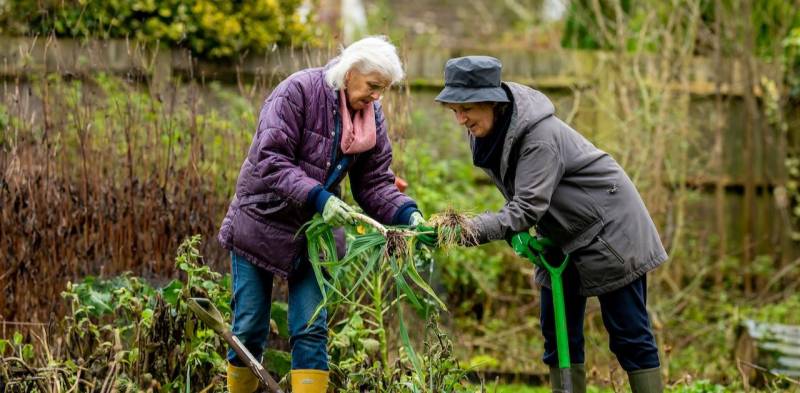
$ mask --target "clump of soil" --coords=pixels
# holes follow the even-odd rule
[[[407,235],[400,231],[394,230],[390,230],[386,232],[386,244],[385,251],[387,256],[403,257],[411,255],[410,254]]]
[[[445,248],[462,245],[475,245],[478,243],[476,229],[472,223],[471,219],[474,215],[458,212],[451,208],[449,208],[438,214],[433,215],[428,222],[429,225],[437,228],[438,241],[440,247]]]

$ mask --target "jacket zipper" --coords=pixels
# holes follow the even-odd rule
[[[609,243],[607,243],[604,239],[599,236],[597,236],[597,240],[603,244],[618,260],[619,262],[624,264],[625,262],[624,260],[613,247],[611,247]]]
[[[339,115],[337,110],[334,110],[333,114],[334,126],[334,132],[333,145],[331,150],[329,159],[331,164],[326,173],[326,178],[323,186],[326,190],[334,185],[332,183],[325,187],[325,186],[330,178],[335,172],[335,167],[337,156],[337,149],[339,145],[340,135],[340,126],[338,121]]]

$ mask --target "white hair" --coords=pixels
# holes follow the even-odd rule
[[[340,55],[325,73],[325,79],[328,85],[336,90],[344,88],[345,76],[353,68],[364,74],[377,72],[394,84],[404,79],[404,72],[395,46],[389,42],[388,38],[384,36],[370,36],[355,42],[343,49]]]

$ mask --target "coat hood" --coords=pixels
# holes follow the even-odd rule
[[[534,125],[547,118],[554,115],[555,109],[551,101],[542,93],[527,86],[512,82],[503,82],[513,96],[514,107],[511,119],[504,142],[500,169],[501,177],[504,178],[509,166],[509,157],[515,142],[525,132],[532,129]]]

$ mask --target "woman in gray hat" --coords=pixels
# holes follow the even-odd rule
[[[585,391],[583,321],[587,296],[597,296],[600,302],[603,322],[610,337],[610,347],[627,373],[633,393],[663,392],[658,351],[646,310],[646,273],[666,261],[667,256],[654,224],[633,183],[616,161],[554,115],[554,106],[543,93],[520,84],[501,81],[501,64],[497,59],[483,55],[449,59],[445,67],[445,87],[436,99],[454,112],[456,120],[468,130],[474,165],[483,168],[507,200],[500,212],[479,214],[472,221],[478,243],[511,238],[514,234],[535,228],[538,235],[550,238],[561,252],[572,256],[563,277],[573,383],[576,392]],[[537,269],[536,280],[541,286],[541,325],[545,340],[543,361],[551,366],[551,380],[555,388],[561,385],[557,365],[552,295],[545,270]],[[435,245],[435,238],[420,237],[425,242]]]

